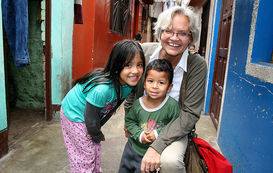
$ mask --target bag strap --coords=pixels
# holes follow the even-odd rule
[[[196,129],[195,126],[194,126],[191,132],[191,133],[188,134],[188,142],[193,144],[194,147],[200,157],[201,158],[199,162],[200,162],[201,167],[204,172],[204,173],[208,173],[208,167],[202,155],[201,155],[197,145],[193,139],[193,138],[197,138],[197,134],[195,133]]]

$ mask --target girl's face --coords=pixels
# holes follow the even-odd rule
[[[150,99],[163,101],[165,98],[166,94],[170,92],[172,88],[172,84],[170,85],[169,86],[168,73],[163,71],[161,72],[152,69],[148,71],[146,78],[144,82],[144,87],[147,95]]]
[[[121,72],[120,73],[120,80],[119,78],[121,85],[129,84],[127,85],[131,86],[136,86],[138,82],[143,74],[144,69],[143,64],[143,62],[138,52],[133,59],[132,60],[132,61],[125,65]]]

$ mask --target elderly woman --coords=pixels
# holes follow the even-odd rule
[[[167,172],[172,173],[185,172],[185,166],[183,161],[188,141],[187,136],[191,131],[196,123],[199,119],[203,105],[205,93],[205,82],[207,71],[206,61],[198,54],[189,54],[188,46],[196,42],[198,38],[199,33],[196,22],[196,16],[191,7],[181,6],[183,7],[173,7],[161,13],[155,26],[155,35],[160,42],[161,43],[147,43],[141,44],[145,54],[146,62],[152,61],[156,59],[166,59],[170,61],[174,69],[173,87],[169,95],[176,99],[179,103],[181,110],[179,117],[169,123],[164,130],[160,133],[158,137],[150,146],[142,160],[141,169],[142,172],[150,172],[160,167],[160,172],[163,173]],[[143,83],[141,81],[133,94],[126,100],[125,107],[125,112],[128,112],[134,100],[143,95]]]

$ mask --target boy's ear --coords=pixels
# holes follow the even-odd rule
[[[168,94],[171,90],[173,86],[173,84],[170,84],[168,88],[167,92]]]

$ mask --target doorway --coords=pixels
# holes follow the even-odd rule
[[[45,61],[44,49],[45,41],[42,37],[45,32],[42,28],[43,22],[41,11],[41,1],[33,0],[29,0],[27,8],[28,8],[28,51],[31,64],[21,68],[16,68],[14,62],[12,51],[8,43],[5,29],[3,27],[4,54],[6,81],[6,97],[8,129],[8,143],[9,149],[18,140],[30,132],[38,127],[41,122],[45,121],[45,92],[46,94],[45,85],[46,81],[44,77],[45,75]]]
[[[233,1],[234,0],[223,0],[222,3],[220,21],[219,29],[218,34],[217,46],[216,53],[214,70],[213,75],[212,89],[210,102],[209,111],[211,118],[216,129],[217,129],[219,122],[219,118],[222,99],[224,84],[225,75],[227,58],[229,48],[229,44],[230,30],[232,17]]]

